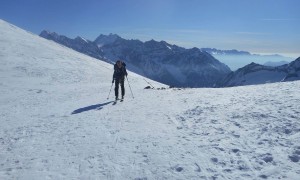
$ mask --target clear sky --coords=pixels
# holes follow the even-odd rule
[[[80,36],[93,41],[98,35],[103,34],[115,33],[126,39],[138,39],[145,41],[153,39],[158,41],[164,40],[170,43],[188,48],[195,47],[201,48],[208,47],[222,49],[232,49],[245,50],[254,53],[271,54],[276,53],[296,57],[300,57],[300,0],[1,0],[0,5],[0,18],[38,35],[43,30],[53,31],[72,38]]]

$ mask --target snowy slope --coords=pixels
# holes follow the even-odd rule
[[[264,85],[214,89],[185,89],[145,90],[144,87],[148,85],[142,77],[129,72],[129,79],[135,98],[132,98],[127,84],[126,88],[127,92],[125,101],[113,105],[111,100],[106,100],[111,84],[112,66],[74,51],[50,41],[38,37],[0,20],[0,109],[0,179],[265,179],[298,179],[300,174],[300,123],[299,119],[300,113],[300,81]],[[164,85],[148,80],[154,87],[163,87]]]

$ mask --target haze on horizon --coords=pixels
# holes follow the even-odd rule
[[[126,39],[139,39],[143,41],[154,39],[158,41],[163,40],[169,43],[174,44],[188,48],[194,47],[203,48],[207,47],[226,50],[231,49],[243,50],[258,54],[278,54],[296,58],[300,56],[300,13],[298,9],[300,6],[300,1],[296,0],[254,0],[250,1],[230,0],[225,1],[221,0],[192,0],[188,1],[174,0],[153,0],[149,1],[143,0],[125,0],[121,1],[113,0],[89,0],[85,1],[75,0],[46,0],[42,1],[36,0],[29,0],[25,1],[17,0],[2,0],[0,8],[0,18],[8,22],[16,25],[33,33],[38,34],[43,30],[53,31],[71,37],[80,36],[93,41],[98,35],[103,34],[115,33]]]

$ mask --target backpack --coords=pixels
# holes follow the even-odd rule
[[[120,62],[122,63],[122,67],[120,69],[117,64],[119,62],[117,61],[114,65],[114,71],[113,78],[115,79],[122,78],[126,75],[127,77],[126,64],[124,62]]]

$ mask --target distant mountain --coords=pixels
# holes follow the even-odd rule
[[[300,57],[298,58],[294,61],[289,64],[288,63],[287,70],[288,68],[288,73],[286,77],[282,80],[285,81],[289,81],[300,80]]]
[[[269,61],[265,63],[262,65],[267,66],[273,66],[271,67],[281,66],[286,64],[290,64],[289,63],[288,61],[283,61],[275,62]]]
[[[294,61],[288,64],[280,66],[275,67],[260,65],[261,64],[252,63],[231,73],[224,78],[218,85],[218,87],[230,87],[235,86],[252,85],[257,84],[272,83],[276,82],[287,81],[300,80],[300,58],[299,58]]]
[[[83,53],[102,60],[110,61],[114,61],[121,59],[125,61],[128,69],[139,74],[144,76],[171,86],[180,87],[212,87],[222,78],[226,75],[231,72],[230,68],[216,59],[208,53],[197,48],[187,49],[169,44],[164,41],[159,42],[154,40],[143,42],[139,40],[127,40],[122,38],[115,34],[103,35],[98,36],[94,42],[88,41],[82,41],[70,39],[64,36],[60,36],[55,33],[50,33],[43,31],[40,36],[41,36],[59,43]]]
[[[112,34],[112,33],[108,35],[102,35],[102,34],[98,36],[94,42],[95,43],[99,46],[97,47],[101,47],[105,45],[110,44],[114,42],[119,39],[123,39],[121,37],[116,34]]]
[[[74,39],[69,38],[65,36],[59,35],[57,33],[53,32],[45,31],[45,30],[40,33],[41,38],[42,37],[51,40],[68,47],[82,53],[98,59],[104,59],[103,52],[98,48],[97,44],[91,41],[85,39],[79,36]]]
[[[187,49],[173,45],[171,45],[164,41],[160,41],[160,42],[153,40],[142,42],[138,40],[132,40],[118,39],[111,44],[104,45],[102,48],[106,58],[111,59],[124,59],[128,64],[128,68],[140,74],[163,83],[173,86],[180,87],[212,87],[218,80],[231,71],[225,64],[221,63],[209,54],[197,48]]]
[[[259,64],[264,64],[267,62],[272,62],[274,65],[271,66],[275,66],[275,64],[281,65],[280,62],[284,61],[288,63],[295,59],[292,58],[283,56],[276,54],[271,55],[267,55],[251,54],[250,52],[244,51],[234,50],[236,49],[230,50],[221,50],[213,48],[202,48],[200,49],[209,53],[217,59],[222,62],[229,66],[232,70],[236,70],[252,62]]]
[[[252,55],[249,52],[245,51],[239,51],[234,49],[230,50],[221,50],[213,48],[201,48],[201,50],[205,51],[211,54],[212,55]]]

